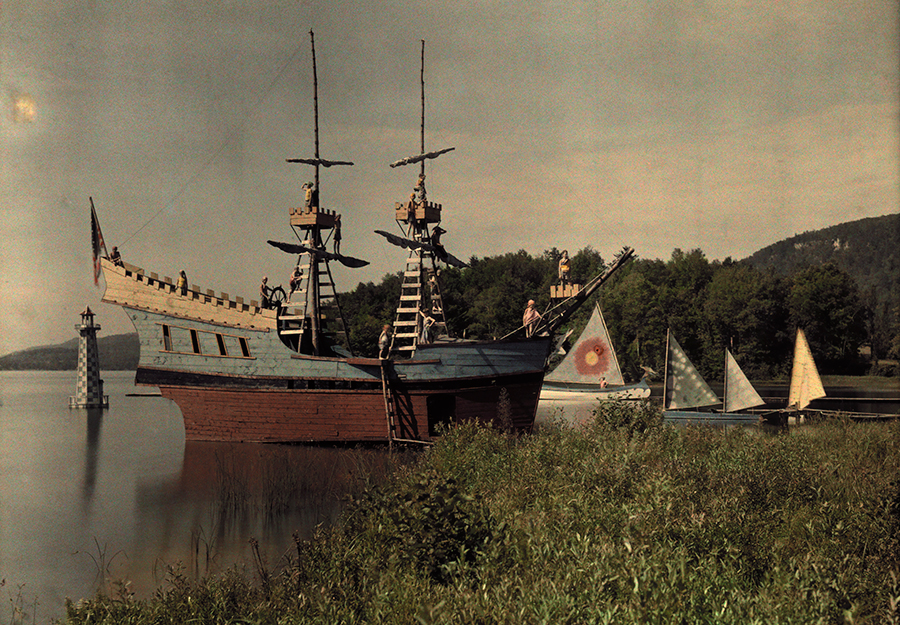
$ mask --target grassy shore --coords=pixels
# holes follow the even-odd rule
[[[822,376],[823,385],[827,387],[844,387],[866,389],[875,389],[900,390],[900,378],[880,376],[850,376],[830,375],[828,376]]]
[[[276,568],[258,565],[193,582],[175,568],[152,600],[137,600],[124,591],[68,604],[66,623],[711,623],[898,623],[900,612],[900,424],[858,424],[838,420],[774,435],[751,429],[678,428],[661,424],[657,408],[608,404],[599,409],[595,423],[581,430],[551,426],[532,436],[514,437],[475,426],[457,427],[383,485],[366,490],[350,504],[338,526],[322,530],[312,541],[297,541],[296,551]]]

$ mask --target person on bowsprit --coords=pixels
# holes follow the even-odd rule
[[[564,286],[570,283],[570,261],[567,250],[563,250],[561,257],[558,264],[558,278],[562,286]]]
[[[113,245],[112,251],[109,256],[109,260],[116,266],[124,266],[123,261],[117,247]]]
[[[186,272],[183,270],[181,270],[176,284],[176,290],[178,290],[182,296],[187,296],[187,281]]]
[[[390,353],[391,335],[392,334],[390,325],[385,324],[378,340],[379,356],[380,359],[387,359]]]
[[[267,284],[267,276],[263,276],[260,287],[261,307],[267,309],[271,307],[270,297],[272,290]]]
[[[302,270],[298,264],[293,271],[290,276],[289,283],[290,295],[299,287],[302,276]]]
[[[341,216],[336,214],[334,224],[333,248],[335,255],[340,255],[340,249],[342,237],[341,228]]]
[[[523,325],[526,330],[526,337],[531,337],[534,333],[538,322],[542,317],[540,313],[535,309],[535,300],[529,300],[523,315]]]

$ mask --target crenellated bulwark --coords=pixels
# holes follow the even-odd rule
[[[276,328],[276,310],[260,308],[256,301],[245,302],[240,296],[232,298],[226,293],[216,294],[214,290],[203,290],[194,284],[182,294],[170,278],[165,277],[161,279],[154,273],[147,275],[143,269],[126,263],[119,267],[103,257],[101,263],[106,284],[103,302],[169,315],[173,317],[208,322],[230,327],[270,331]]]

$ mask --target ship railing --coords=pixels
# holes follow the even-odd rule
[[[257,300],[246,301],[241,295],[232,297],[226,292],[221,292],[217,295],[214,289],[203,290],[201,286],[192,283],[183,296],[177,288],[175,280],[168,276],[161,277],[155,272],[146,273],[144,269],[124,262],[125,276],[165,292],[184,297],[191,300],[196,300],[200,303],[232,309],[253,314],[259,314],[263,309]]]

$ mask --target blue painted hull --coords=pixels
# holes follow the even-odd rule
[[[432,441],[443,424],[477,420],[522,432],[532,430],[550,342],[549,337],[482,342],[441,342],[420,346],[411,359],[385,361],[363,358],[331,358],[302,355],[291,349],[277,334],[274,313],[212,294],[180,296],[168,282],[148,278],[142,274],[103,262],[108,288],[103,300],[123,306],[139,335],[141,354],[135,382],[156,387],[182,409],[187,440],[294,442],[356,442],[398,440]]]

